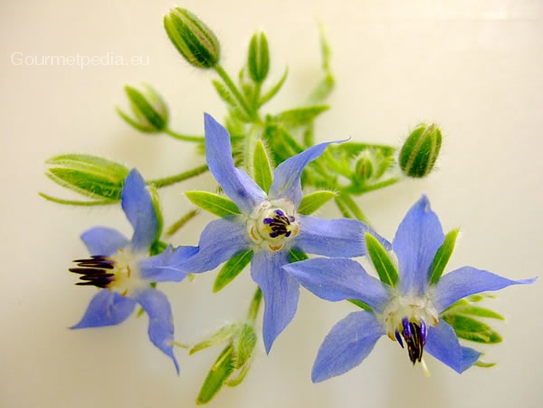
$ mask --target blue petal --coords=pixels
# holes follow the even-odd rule
[[[158,255],[145,259],[140,262],[141,278],[153,282],[181,282],[189,273],[180,267],[174,266],[177,264],[182,263],[184,259],[186,260],[198,251],[198,247],[186,246],[177,247],[174,253],[172,246],[168,246],[164,252]]]
[[[269,353],[274,341],[292,320],[296,312],[299,295],[299,286],[295,279],[285,272],[281,267],[288,263],[288,251],[273,252],[265,251],[260,251],[254,253],[251,265],[251,275],[253,279],[261,288],[263,295],[265,306],[263,321],[263,338],[267,354]]]
[[[95,255],[109,256],[115,254],[120,248],[124,248],[129,244],[129,240],[116,230],[111,228],[98,226],[90,229],[84,232],[81,236],[81,238],[89,250],[90,254]]]
[[[232,150],[230,136],[225,128],[218,123],[211,115],[205,113],[204,117],[205,127],[205,139],[206,161],[211,172],[228,197],[234,201],[242,213],[249,215],[258,204],[265,200],[266,195],[262,189],[244,172],[236,168],[232,156]]]
[[[383,326],[375,317],[372,313],[361,311],[350,313],[347,317],[337,323],[326,337],[323,342],[319,350],[312,372],[312,382],[320,382],[332,377],[340,375],[359,365],[369,354],[372,350],[376,342],[385,332]]]
[[[298,215],[300,228],[299,233],[295,241],[294,246],[307,253],[327,256],[342,257],[352,257],[361,256],[366,254],[365,233],[369,232],[382,242],[388,250],[391,245],[363,223],[357,220],[351,219],[342,219],[330,220],[307,216]]]
[[[536,278],[516,281],[505,278],[490,272],[466,266],[446,274],[437,282],[434,303],[439,313],[460,299],[470,295],[486,291],[493,291],[502,289],[511,285],[520,284],[529,284],[535,282]]]
[[[453,328],[441,319],[437,326],[429,328],[428,337],[424,350],[457,372],[461,373],[474,364],[477,360],[481,353],[466,347],[461,347]]]
[[[148,332],[151,342],[173,360],[177,372],[179,375],[179,367],[173,351],[173,340],[174,330],[172,313],[170,304],[167,298],[163,293],[155,289],[149,288],[140,291],[136,294],[135,298],[149,317],[149,323]]]
[[[132,247],[136,252],[147,251],[151,244],[154,240],[158,230],[158,220],[151,195],[147,188],[144,180],[137,170],[133,168],[126,178],[121,195],[121,201],[122,207],[127,217],[134,229],[134,233],[132,239]]]
[[[282,267],[303,286],[316,295],[326,300],[333,301],[339,301],[352,298],[360,300],[379,312],[383,310],[390,300],[390,293],[380,281],[366,273],[362,266],[353,260],[340,258],[317,258],[286,265]]]
[[[249,248],[250,242],[246,230],[246,226],[241,216],[231,216],[212,221],[204,229],[200,237],[198,252],[192,256],[187,258],[187,250],[180,252],[174,252],[171,266],[178,267],[187,272],[196,273],[212,270],[241,250]]]
[[[274,199],[285,198],[293,202],[297,208],[302,200],[302,191],[300,177],[306,165],[320,156],[331,142],[316,145],[288,159],[280,164],[276,169],[274,173],[274,179],[270,191],[269,196]]]
[[[116,325],[125,321],[133,311],[136,302],[132,299],[128,297],[119,295],[119,293],[110,291],[106,289],[101,289],[92,299],[81,321],[70,328],[75,329]]]
[[[444,243],[444,236],[440,222],[437,216],[431,209],[427,197],[423,195],[421,199],[409,210],[399,227],[393,242],[393,248],[398,260],[400,277],[399,282],[401,291],[406,294],[421,295],[427,291],[431,265],[437,250]]]

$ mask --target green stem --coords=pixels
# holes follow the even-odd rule
[[[221,78],[237,100],[243,108],[248,116],[255,122],[261,122],[261,120],[256,112],[248,105],[246,100],[240,92],[234,83],[226,72],[220,64],[218,64],[213,67],[217,73]]]
[[[256,320],[260,306],[262,298],[262,292],[259,286],[257,289],[254,295],[248,312],[247,319],[252,323]]]
[[[146,181],[147,185],[153,185],[157,188],[160,188],[168,186],[188,179],[199,175],[209,170],[207,165],[205,164],[194,169],[181,173],[177,175],[171,176],[164,178]]]
[[[348,194],[359,195],[376,190],[392,185],[400,181],[399,177],[394,177],[387,180],[373,184],[365,186],[355,186],[357,187],[350,186],[342,190],[344,192]]]
[[[190,220],[196,216],[199,212],[199,210],[197,209],[193,209],[182,216],[182,217],[169,227],[165,234],[166,237],[170,237],[173,235],[180,229]]]
[[[193,136],[183,135],[173,131],[168,128],[164,130],[164,134],[165,133],[169,135],[176,139],[185,141],[196,142],[204,142],[205,138],[202,136]]]
[[[349,194],[342,192],[336,197],[336,202],[341,202],[346,208],[340,209],[345,216],[345,210],[349,211],[355,218],[369,225],[370,224],[367,218],[356,203]],[[339,203],[338,206],[339,208]]]

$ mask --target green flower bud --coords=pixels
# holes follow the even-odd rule
[[[364,181],[370,180],[374,174],[375,169],[374,163],[373,156],[371,152],[365,149],[362,153],[356,163],[355,168],[356,173],[357,177]]]
[[[125,166],[103,158],[95,156],[80,154],[66,154],[51,158],[45,162],[49,167],[46,176],[59,185],[98,202],[105,203],[109,203],[119,201],[121,196],[121,191],[123,187],[124,181],[129,172]],[[49,196],[41,195],[48,199]]]
[[[420,124],[410,135],[405,142],[401,150],[399,157],[399,162],[401,169],[406,176],[417,178],[422,178],[429,174],[433,168],[441,147],[442,139],[442,135],[440,129],[434,124]]]
[[[267,38],[263,32],[254,34],[250,42],[248,56],[248,69],[251,77],[255,83],[261,83],[266,79],[269,69],[269,64],[270,62]]]
[[[138,130],[145,133],[159,133],[167,129],[168,125],[168,107],[160,95],[149,85],[143,83],[142,92],[131,86],[125,86],[125,91],[129,99],[132,112],[135,118],[130,117],[117,107],[118,114],[129,124]]]
[[[177,7],[164,17],[164,26],[169,37],[173,44],[185,59],[192,65],[196,67],[205,69],[214,67],[219,61],[220,57],[220,43],[211,29],[196,16],[187,10]]]

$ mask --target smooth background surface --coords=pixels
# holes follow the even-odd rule
[[[192,407],[200,385],[220,349],[212,349],[190,357],[178,349],[181,373],[177,378],[171,362],[148,342],[146,318],[132,319],[114,328],[73,332],[66,328],[78,321],[94,292],[90,288],[74,287],[75,277],[66,271],[72,259],[87,255],[78,234],[97,223],[115,227],[130,235],[130,227],[119,208],[65,208],[39,199],[37,191],[69,197],[43,176],[45,158],[67,152],[99,154],[139,168],[146,178],[170,175],[203,163],[190,146],[165,137],[148,137],[131,130],[114,114],[114,105],[126,106],[122,85],[148,81],[170,102],[173,128],[184,133],[201,134],[203,110],[221,118],[225,111],[208,82],[214,75],[188,67],[168,41],[162,27],[162,16],[175,2],[107,1],[79,2],[57,1],[1,1],[0,10],[1,229],[0,314],[0,406],[11,407]],[[358,199],[379,232],[390,239],[408,208],[424,193],[428,195],[446,230],[461,226],[462,236],[450,266],[473,265],[516,279],[541,275],[542,176],[543,40],[542,2],[536,1],[314,1],[203,1],[189,0],[181,5],[193,10],[215,30],[223,45],[224,66],[234,75],[242,65],[250,36],[258,27],[267,31],[272,51],[272,79],[278,79],[287,64],[291,71],[281,96],[266,108],[273,113],[300,103],[319,78],[320,60],[316,16],[327,26],[338,86],[330,101],[333,108],[318,120],[317,137],[320,141],[344,138],[398,144],[421,119],[440,123],[445,137],[438,171],[423,181],[410,181]],[[508,321],[494,325],[506,340],[502,344],[487,348],[486,360],[500,362],[493,370],[474,368],[460,376],[430,357],[426,359],[433,376],[427,380],[419,367],[412,368],[404,349],[386,339],[381,339],[368,359],[359,367],[345,375],[314,386],[309,374],[318,346],[333,324],[354,309],[350,304],[327,304],[304,291],[296,318],[266,356],[260,343],[250,374],[239,388],[223,390],[210,407],[338,408],[365,407],[538,407],[543,397],[542,305],[543,287],[541,281],[531,287],[513,287],[499,293],[499,298],[486,304],[507,316]],[[228,321],[243,317],[254,288],[247,270],[222,292],[212,296],[211,289],[216,272],[205,273],[193,282],[160,285],[172,301],[178,340],[193,343]],[[14,66],[10,60],[14,51],[26,55],[149,56],[149,66]],[[210,175],[162,191],[166,223],[173,222],[188,206],[182,192],[212,184]],[[175,244],[195,244],[202,227],[213,217],[205,215],[175,237]],[[321,216],[338,216],[331,206]]]

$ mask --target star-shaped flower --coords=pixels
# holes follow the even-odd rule
[[[185,271],[197,273],[211,270],[243,251],[252,250],[251,276],[262,290],[265,304],[263,327],[263,336],[266,349],[268,353],[274,341],[295,316],[299,294],[299,284],[280,267],[290,262],[289,255],[291,250],[296,249],[307,253],[334,256],[354,257],[364,255],[364,233],[371,231],[364,223],[351,219],[328,220],[299,214],[297,210],[302,200],[301,175],[306,165],[320,156],[330,143],[322,143],[286,160],[275,169],[269,192],[265,191],[243,171],[234,166],[230,137],[226,129],[206,113],[205,118],[205,141],[206,157],[209,168],[225,193],[238,206],[239,214],[229,215],[209,223],[201,234],[197,253],[188,260],[184,260],[179,266]]]
[[[412,363],[421,362],[424,350],[460,374],[478,360],[480,353],[470,348],[461,346],[453,328],[440,317],[440,313],[457,301],[467,296],[485,291],[494,291],[516,284],[532,283],[535,279],[514,281],[486,271],[466,266],[446,274],[435,282],[431,277],[432,266],[438,250],[443,244],[445,239],[439,219],[431,209],[428,200],[424,195],[409,211],[398,228],[392,247],[397,259],[397,275],[390,285],[369,275],[359,263],[349,259],[339,258],[335,259],[327,258],[312,259],[284,266],[287,271],[309,290],[321,298],[332,301],[351,299],[361,300],[373,310],[353,312],[334,326],[320,347],[312,372],[313,382],[319,382],[344,373],[360,364],[373,348],[377,340],[384,334],[404,347],[405,342]]]
[[[150,286],[151,281],[165,280],[163,275],[170,271],[162,268],[164,261],[173,253],[169,247],[164,253],[153,257],[149,257],[150,247],[158,236],[160,228],[159,216],[151,195],[138,171],[134,169],[126,177],[121,195],[122,208],[134,229],[133,238],[129,240],[116,230],[106,227],[95,227],[83,233],[81,237],[92,256],[87,259],[76,260],[78,266],[69,270],[81,275],[79,285],[90,285],[102,288],[93,298],[80,322],[70,328],[75,329],[116,325],[127,319],[132,314],[137,302],[149,316],[148,334],[152,343],[172,359],[178,373],[179,367],[173,352],[172,344],[174,331],[172,313],[168,299],[162,292]],[[195,252],[191,247],[177,249],[181,253]],[[178,271],[174,280],[179,281],[184,277],[183,273]]]

